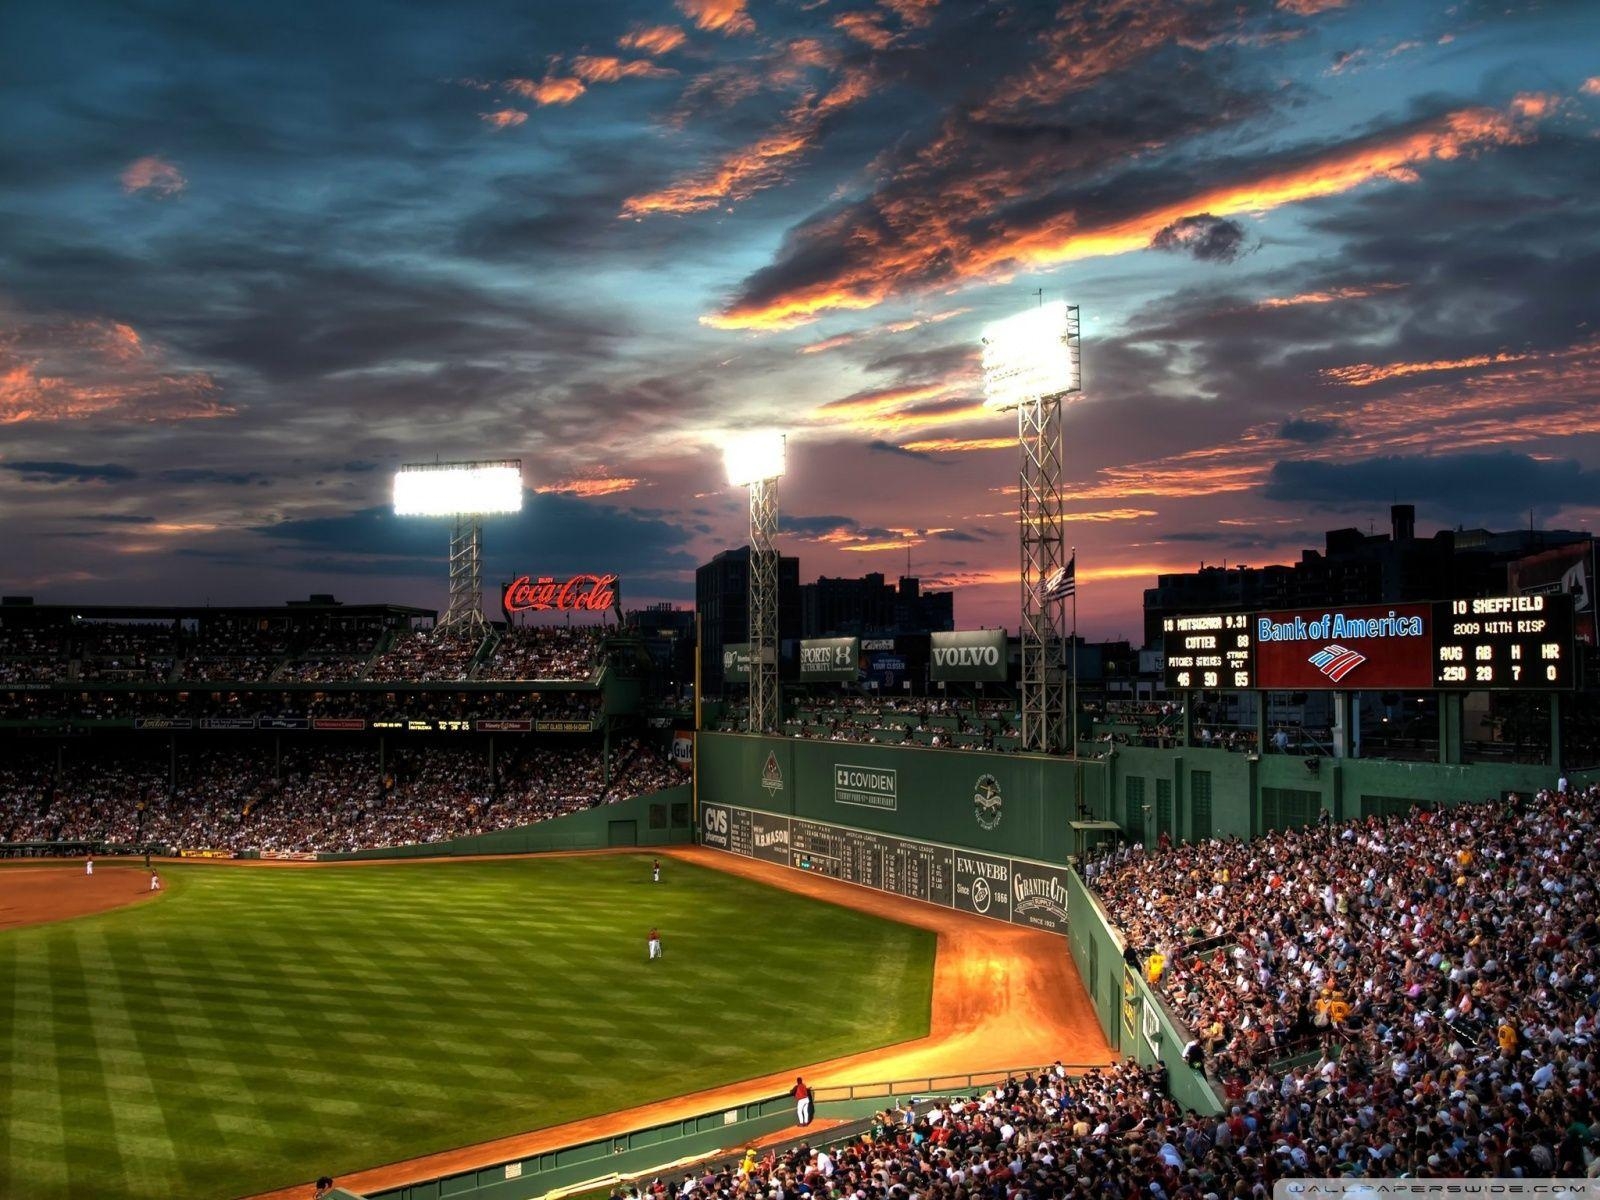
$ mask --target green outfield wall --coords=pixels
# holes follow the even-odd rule
[[[692,842],[692,787],[684,785],[509,830],[475,835],[447,841],[344,853],[319,853],[319,862],[447,856],[526,853],[544,851],[657,846]]]
[[[1451,764],[1323,757],[1308,760],[1299,755],[1267,753],[1259,756],[1205,749],[1165,750],[1122,747],[1107,761],[1109,804],[1094,815],[1117,822],[1134,839],[1153,845],[1163,831],[1179,842],[1210,837],[1251,837],[1270,830],[1309,823],[1324,809],[1337,821],[1406,811],[1414,804],[1445,805],[1499,798],[1510,792],[1526,794],[1554,785],[1557,773],[1547,766],[1501,763]],[[1583,783],[1600,772],[1571,772],[1573,781]]]
[[[1171,1096],[1184,1108],[1205,1113],[1221,1112],[1221,1101],[1204,1075],[1191,1069],[1181,1055],[1189,1036],[1186,1028],[1148,986],[1138,971],[1124,960],[1122,939],[1114,932],[1100,904],[1074,870],[1069,879],[1070,948],[1075,964],[1112,1048],[1146,1066],[1159,1060],[1167,1066]]]
[[[702,732],[699,747],[699,799],[901,837],[921,839],[985,853],[1062,864],[1075,852],[1070,826],[1080,794],[1091,808],[1103,807],[1105,764],[1020,754],[902,747]]]

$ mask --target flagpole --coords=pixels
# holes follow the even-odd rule
[[[1079,755],[1078,704],[1078,647],[1076,635],[1077,600],[1078,589],[1076,583],[1076,547],[1072,546],[1069,558],[1073,571],[1072,610],[1072,673],[1071,698],[1069,713],[1069,724],[1071,740],[1072,757],[1076,759]]]

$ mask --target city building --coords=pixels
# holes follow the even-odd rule
[[[900,577],[897,587],[889,585],[882,573],[870,573],[858,579],[821,577],[814,583],[800,585],[802,637],[911,634],[954,630],[953,592],[923,592],[918,577]]]
[[[1203,566],[1195,572],[1158,576],[1157,586],[1144,592],[1144,644],[1155,647],[1161,637],[1162,619],[1170,615],[1239,611],[1275,611],[1324,606],[1438,600],[1499,594],[1507,591],[1507,567],[1515,561],[1543,551],[1588,542],[1590,534],[1570,531],[1529,529],[1501,532],[1477,529],[1442,530],[1422,539],[1415,534],[1415,506],[1400,503],[1391,508],[1390,532],[1379,534],[1348,527],[1326,532],[1324,550],[1304,549],[1297,564],[1260,566]]]
[[[696,609],[701,619],[701,659],[702,687],[706,696],[717,696],[723,693],[722,652],[724,645],[743,643],[749,640],[748,595],[751,548],[747,545],[737,549],[721,552],[696,569]],[[779,556],[779,642],[799,639],[801,635],[801,611],[798,557]]]

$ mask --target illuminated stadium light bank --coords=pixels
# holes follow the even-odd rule
[[[483,517],[521,512],[523,491],[520,460],[481,461],[403,464],[394,475],[393,503],[395,515],[411,517],[451,517],[454,521],[449,557],[449,604],[439,626],[477,632],[483,630],[481,549]]]
[[[1023,750],[1046,753],[1076,752],[1076,733],[1068,727],[1076,708],[1076,671],[1073,675],[1073,703],[1068,703],[1063,629],[1065,599],[1072,596],[1076,613],[1075,563],[1066,546],[1061,484],[1063,472],[1062,400],[1079,392],[1082,380],[1079,309],[1059,300],[988,325],[982,336],[985,406],[998,411],[1016,410],[1021,463],[1019,478],[1019,517],[1021,613],[1021,741]]]
[[[750,677],[749,732],[776,732],[781,709],[778,675],[778,585],[779,555],[774,543],[778,528],[777,481],[785,472],[786,438],[775,430],[737,435],[724,442],[724,460],[730,486],[749,488],[750,539],[751,551],[748,592]]]

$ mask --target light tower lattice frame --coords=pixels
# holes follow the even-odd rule
[[[778,729],[781,705],[778,662],[779,556],[775,541],[778,531],[777,476],[753,481],[749,485],[750,556],[748,594],[748,613],[750,653],[750,697],[748,731],[752,733],[772,733]]]
[[[487,627],[482,610],[482,519],[475,514],[456,514],[449,552],[449,582],[447,610],[439,622],[440,628],[482,635]]]
[[[1019,450],[1019,558],[1021,679],[1021,746],[1024,751],[1043,753],[1077,752],[1072,707],[1069,703],[1064,621],[1069,565],[1062,487],[1064,471],[1063,407],[1082,388],[1079,308],[1058,301],[987,327],[983,341],[986,404],[997,409],[1016,409]]]
[[[1062,418],[1063,394],[1024,402],[1017,410],[1020,454],[1019,489],[1019,531],[1021,619],[1021,741],[1023,751],[1055,753],[1074,747],[1068,729],[1071,717],[1068,701],[1064,626],[1065,598],[1050,599],[1044,594],[1045,582],[1067,566],[1062,479],[1064,468]],[[1072,309],[1072,345],[1076,348],[1076,311]]]

